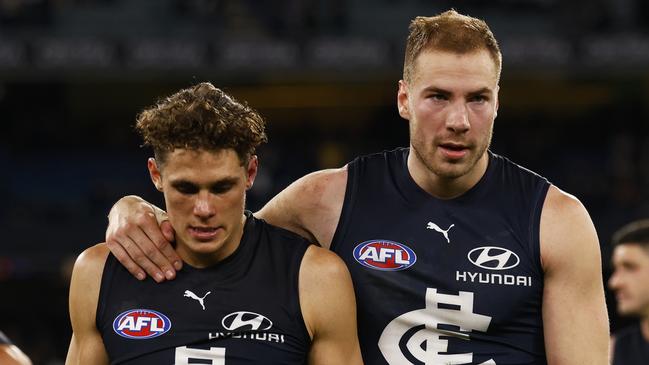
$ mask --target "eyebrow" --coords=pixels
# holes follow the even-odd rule
[[[208,183],[209,188],[221,187],[227,185],[233,185],[238,182],[238,178],[234,177],[228,177],[221,179]],[[199,186],[200,184],[187,180],[183,179],[179,179],[170,182],[171,185],[175,187],[175,186],[186,185]]]
[[[444,95],[451,95],[452,93],[451,91],[436,87],[432,86],[428,87],[423,90],[425,92],[433,92],[438,93]],[[477,90],[467,93],[467,96],[474,96],[484,94],[493,94],[492,90],[486,87],[484,87]]]

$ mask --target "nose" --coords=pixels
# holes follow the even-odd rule
[[[456,133],[463,133],[469,130],[470,126],[468,113],[467,106],[464,102],[458,101],[450,105],[450,109],[446,119],[446,127],[450,130]]]
[[[202,191],[197,194],[194,204],[193,212],[196,216],[204,219],[209,218],[215,215],[216,213],[215,207],[212,201],[211,194],[207,191]]]
[[[619,288],[620,282],[620,278],[617,272],[613,272],[613,273],[611,276],[608,281],[608,285],[611,290],[615,290]]]

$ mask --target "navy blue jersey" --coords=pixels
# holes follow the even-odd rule
[[[4,335],[4,333],[0,331],[0,345],[11,345],[12,343],[6,335]]]
[[[649,343],[643,336],[640,325],[638,324],[623,329],[615,333],[615,340],[612,365],[646,365],[649,361]]]
[[[415,183],[407,169],[408,149],[402,149],[360,157],[349,164],[346,194],[339,224],[332,243],[332,250],[342,257],[351,272],[357,299],[360,344],[365,362],[372,365],[443,364],[546,364],[541,311],[543,285],[543,273],[540,261],[539,244],[540,213],[549,185],[547,180],[491,152],[486,173],[474,187],[460,197],[444,200],[432,197]]]
[[[97,326],[112,364],[190,364],[207,363],[216,365],[263,364],[305,364],[311,341],[302,316],[299,303],[298,280],[300,265],[308,244],[304,239],[288,231],[269,225],[246,212],[247,218],[241,243],[234,253],[216,265],[203,269],[194,268],[186,264],[175,280],[157,284],[152,280],[138,281],[110,254],[107,259],[102,279],[97,312]]]

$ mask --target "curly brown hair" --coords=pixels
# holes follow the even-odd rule
[[[153,148],[155,157],[160,163],[164,163],[167,154],[177,148],[196,150],[200,149],[214,151],[231,148],[235,150],[242,164],[245,165],[261,143],[267,142],[264,120],[257,111],[207,82],[203,82],[160,100],[157,104],[142,111],[136,118],[136,129],[143,138],[144,144]]]
[[[403,78],[407,83],[413,79],[416,58],[425,50],[435,50],[452,52],[460,54],[472,53],[483,49],[488,51],[495,64],[498,79],[501,71],[502,57],[498,44],[488,25],[483,20],[460,14],[454,10],[449,10],[435,16],[429,17],[418,16],[411,21],[406,46],[403,74]]]

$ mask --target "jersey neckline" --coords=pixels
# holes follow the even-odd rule
[[[417,184],[410,173],[407,164],[408,157],[410,152],[410,148],[404,147],[401,154],[397,160],[398,167],[396,170],[397,183],[404,192],[403,196],[410,202],[416,203],[426,201],[432,199],[441,202],[460,202],[478,195],[485,189],[495,170],[495,161],[494,154],[489,150],[487,150],[488,158],[488,163],[486,171],[475,185],[462,194],[453,198],[445,199],[433,196]]]

